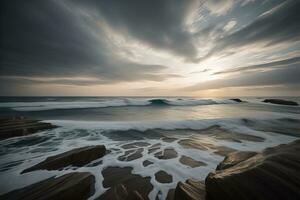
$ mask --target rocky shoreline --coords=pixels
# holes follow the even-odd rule
[[[206,178],[204,182],[198,180],[190,179],[184,182],[179,182],[175,189],[170,189],[166,200],[216,200],[223,199],[227,200],[274,199],[289,199],[293,200],[300,199],[300,139],[289,144],[268,148],[261,152],[237,151],[223,147],[212,147],[207,143],[199,143],[199,141],[190,139],[191,140],[182,140],[177,143],[185,148],[214,149],[216,154],[225,156],[224,160],[220,162],[215,171],[210,173]],[[95,179],[94,175],[88,172],[73,172],[57,177],[52,177],[34,184],[7,193],[0,196],[0,199],[86,199],[94,195],[95,190]],[[151,177],[143,177],[132,172],[133,167],[124,167],[110,166],[103,169],[102,173],[103,179],[103,187],[107,189],[104,193],[94,199],[101,200],[131,200],[135,199],[139,200],[148,199],[148,195],[152,190]],[[70,166],[80,167],[88,165],[110,153],[103,144],[78,148],[49,157],[37,164],[23,170],[21,173],[29,173],[36,170],[60,170]],[[192,167],[198,167],[206,164],[186,156],[178,157],[177,153],[174,149],[165,149],[155,153],[154,156],[161,160],[176,158],[177,156],[182,164]],[[127,150],[124,155],[115,159],[122,161],[133,160],[141,156],[139,149],[148,146],[148,152],[158,147],[155,145],[150,146],[145,142],[136,142],[122,146]],[[172,176],[162,170],[155,173],[155,180],[163,185],[172,182]],[[223,133],[219,127],[211,127],[208,131],[212,132],[215,137],[225,137],[224,140],[238,139],[233,133],[229,134]],[[246,139],[250,141],[260,141],[262,138],[245,135],[240,139]],[[153,164],[150,160],[145,160],[142,164],[146,166]],[[11,119],[18,123],[24,118]],[[166,141],[172,141],[172,138],[162,138]],[[133,153],[132,147],[138,148]],[[47,127],[55,127],[51,125]],[[155,199],[159,199],[158,195]]]

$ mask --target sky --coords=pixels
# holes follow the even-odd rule
[[[0,96],[198,96],[202,97],[225,96],[300,96],[300,0],[294,0],[100,0],[1,0],[0,5],[1,20],[0,71]]]

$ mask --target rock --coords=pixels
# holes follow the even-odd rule
[[[205,186],[202,182],[189,179],[186,182],[186,183],[179,182],[177,185],[176,190],[175,188],[174,200],[205,200]]]
[[[234,99],[229,99],[236,102],[240,102],[239,103],[244,101],[240,100],[242,99],[236,98],[232,98]]]
[[[49,123],[41,122],[37,120],[30,120],[23,117],[14,117],[12,118],[2,118],[0,121],[0,140],[1,140],[14,137],[23,136],[33,134],[39,131],[54,128],[58,127]]]
[[[45,200],[66,199],[79,200],[88,199],[94,192],[94,187],[95,179],[93,175],[89,173],[85,172],[75,172],[71,173],[55,178],[53,177],[45,180],[25,187],[20,189],[15,190],[1,196],[0,195],[0,199],[13,200],[33,200],[31,199],[40,200]]]
[[[223,170],[233,166],[250,158],[257,154],[256,152],[242,151],[237,151],[235,152],[229,153],[224,159],[217,167],[216,170]]]
[[[281,200],[283,199],[296,200],[300,199],[300,139],[287,145],[281,145],[272,148],[268,148],[260,153],[254,153],[252,157],[250,153],[240,153],[230,154],[219,166],[217,171],[208,175],[205,182],[206,184],[206,194],[209,200],[241,200],[264,199]]]
[[[130,149],[140,147],[145,147],[151,145],[149,143],[145,142],[135,142],[127,144],[120,146],[125,149]]]
[[[277,99],[266,99],[262,102],[275,104],[286,105],[297,106],[300,105],[296,102],[287,100]]]
[[[160,151],[154,154],[155,157],[161,159],[165,160],[170,159],[176,158],[178,155],[178,154],[175,150],[174,148],[167,148],[162,151]]]
[[[143,166],[146,167],[149,165],[153,164],[154,163],[148,160],[144,160],[146,161],[143,161]]]
[[[161,170],[155,173],[155,177],[156,181],[160,182],[161,183],[170,183],[174,180],[173,179],[172,175],[171,175],[164,171]]]
[[[137,191],[133,191],[129,193],[128,192],[126,187],[122,184],[118,184],[118,185],[112,187],[103,194],[99,199],[104,200],[144,200],[144,199]]]
[[[143,156],[142,151],[143,153],[143,148],[138,148],[140,149],[133,149],[125,151],[126,152],[122,155],[118,157],[118,160],[123,161],[130,161],[138,159],[142,157]]]
[[[120,187],[116,185],[122,184],[126,190],[128,194],[129,195],[125,198],[126,200],[137,199],[138,196],[142,197],[142,199],[148,199],[148,194],[152,191],[153,187],[150,181],[152,177],[143,177],[139,175],[133,174],[132,175],[132,170],[134,170],[130,167],[123,167],[125,168],[117,167],[108,167],[102,171],[102,174],[104,178],[103,183],[103,187],[106,188],[110,188],[97,198],[98,200],[109,199],[115,199],[113,198],[107,198],[117,196],[111,193],[117,193],[114,191],[120,191],[120,189],[117,190],[113,188]],[[136,194],[138,193],[139,195]]]
[[[22,173],[30,172],[31,171],[44,169],[51,170],[55,170],[63,168],[70,165],[79,167],[83,166],[96,159],[100,158],[104,156],[106,152],[106,150],[105,146],[101,145],[96,145],[98,146],[90,146],[79,148],[74,149],[54,156],[49,157],[45,160],[40,163],[29,168],[24,170]]]
[[[207,164],[203,162],[195,160],[193,158],[183,155],[182,155],[179,160],[179,162],[192,168],[203,166],[206,166]]]

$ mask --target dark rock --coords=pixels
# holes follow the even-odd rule
[[[193,158],[183,155],[182,155],[179,160],[180,162],[181,163],[185,165],[190,166],[192,168],[198,167],[201,166],[205,166],[207,165],[203,162],[195,160]]]
[[[233,166],[248,159],[257,154],[256,152],[242,151],[237,151],[235,152],[229,153],[224,159],[217,167],[216,170],[223,170]]]
[[[168,192],[166,199],[167,200],[174,200],[175,198],[175,189],[170,189]]]
[[[186,183],[179,182],[177,185],[176,190],[175,188],[174,200],[205,200],[205,186],[202,182],[189,179],[186,182]]]
[[[118,159],[118,160],[123,161],[130,161],[138,159],[142,157],[143,148],[138,148],[140,149],[133,149],[125,151],[124,155],[119,156]]]
[[[215,144],[205,140],[196,138],[189,138],[187,139],[183,139],[178,142],[179,144],[185,148],[190,149],[197,149],[205,151],[210,150],[214,150],[214,153],[218,155],[225,156],[229,153],[236,151],[237,150],[224,146],[216,146]]]
[[[283,199],[296,200],[300,199],[300,140],[299,140],[287,145],[281,145],[272,148],[268,148],[261,153],[257,153],[252,156],[248,153],[242,154],[231,154],[225,159],[223,164],[221,163],[219,168],[222,169],[208,175],[206,179],[206,194],[209,200],[217,200],[221,199],[226,200],[241,200],[264,199],[281,200]]]
[[[24,173],[36,170],[44,169],[51,170],[55,170],[63,168],[70,165],[79,167],[83,166],[96,159],[100,158],[104,156],[106,152],[106,150],[105,146],[101,145],[96,145],[98,146],[91,146],[79,148],[74,149],[54,156],[49,157],[45,160],[40,163],[29,168],[24,170],[22,173]]]
[[[296,102],[287,100],[277,99],[266,99],[262,102],[275,104],[286,105],[297,106],[300,105]]]
[[[162,151],[155,153],[154,156],[160,159],[163,159],[164,160],[176,158],[178,155],[178,153],[172,148],[167,148]]]
[[[120,146],[125,149],[130,149],[134,148],[141,147],[149,146],[150,144],[146,142],[135,142],[127,144]]]
[[[149,165],[153,164],[154,163],[148,160],[144,160],[146,161],[143,161],[143,166],[146,167]]]
[[[174,180],[173,179],[172,175],[171,175],[164,171],[161,170],[155,173],[155,177],[156,181],[160,182],[161,183],[170,183]]]
[[[150,181],[152,177],[143,177],[139,175],[133,174],[132,173],[132,168],[130,167],[123,167],[125,168],[117,167],[108,167],[102,171],[102,174],[104,178],[103,183],[103,187],[106,188],[110,188],[104,193],[99,197],[96,199],[101,200],[106,199],[103,197],[113,197],[114,195],[109,193],[115,193],[114,188],[118,187],[117,186],[117,185],[122,184],[126,190],[129,196],[125,198],[128,199],[129,200],[133,196],[138,197],[136,196],[141,196],[143,200],[144,199],[148,199],[148,194],[152,191],[153,187]],[[115,199],[113,198],[106,198],[109,199]],[[120,191],[120,189],[117,190]],[[138,193],[139,195],[136,194]]]
[[[39,131],[53,128],[57,127],[49,123],[41,122],[37,120],[30,120],[23,117],[15,117],[13,118],[4,118],[0,120],[0,140],[1,140],[14,137],[23,136],[33,134]]]
[[[55,178],[53,177],[45,180],[8,193],[1,196],[0,195],[0,199],[13,200],[33,200],[31,199],[40,200],[47,200],[64,199],[81,200],[86,199],[91,196],[94,192],[94,187],[95,179],[93,175],[89,173],[85,172],[75,172],[71,173]]]
[[[240,102],[239,103],[244,101],[240,100],[242,99],[236,98],[232,98],[234,99],[229,99],[236,102]]]

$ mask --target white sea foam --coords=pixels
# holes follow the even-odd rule
[[[178,144],[179,139],[190,138],[189,134],[176,135],[177,139],[172,142],[168,142],[158,139],[145,138],[137,141],[143,141],[153,145],[157,143],[161,143],[161,148],[158,150],[149,154],[146,147],[142,153],[143,157],[130,161],[126,162],[116,159],[125,153],[126,149],[120,147],[136,140],[124,141],[120,141],[112,139],[102,134],[103,131],[126,130],[136,130],[143,131],[151,129],[163,129],[167,130],[190,129],[200,130],[214,125],[218,125],[227,130],[230,130],[242,134],[247,134],[261,137],[265,139],[263,142],[254,142],[242,140],[241,143],[217,139],[204,134],[197,135],[198,138],[209,141],[215,145],[228,147],[239,150],[243,150],[258,151],[268,147],[290,142],[296,139],[295,137],[267,132],[254,130],[246,126],[241,119],[208,119],[206,120],[181,120],[159,121],[143,121],[114,122],[96,121],[92,122],[82,121],[58,120],[47,120],[60,128],[41,132],[32,136],[21,137],[0,141],[0,146],[6,148],[7,154],[0,157],[0,166],[11,161],[24,160],[22,164],[15,166],[8,170],[0,173],[0,180],[9,180],[9,183],[4,182],[0,182],[0,193],[9,191],[26,186],[54,175],[58,176],[75,171],[82,172],[91,172],[95,177],[95,194],[89,199],[91,200],[96,198],[107,190],[102,184],[103,178],[101,171],[110,166],[129,167],[133,168],[132,173],[140,175],[143,177],[150,177],[153,188],[149,195],[150,200],[154,200],[159,193],[160,199],[165,199],[169,189],[174,188],[179,181],[184,181],[190,178],[194,178],[202,180],[206,177],[208,173],[214,170],[223,157],[214,153],[213,149],[204,150],[194,149],[187,149]],[[111,152],[102,158],[92,162],[95,163],[102,159],[102,164],[95,166],[87,166],[79,168],[68,167],[61,171],[55,171],[39,170],[24,174],[20,174],[21,171],[40,162],[50,156],[76,148],[91,145],[97,145],[104,144]],[[4,147],[26,138],[35,137],[46,137],[51,136],[50,140],[34,145],[29,145],[25,147]],[[153,155],[157,152],[166,148],[172,148],[177,151],[178,157],[166,160],[160,160]],[[207,165],[194,168],[189,167],[180,163],[179,160],[182,155],[187,156],[199,161],[206,163]],[[156,181],[154,174],[160,170],[163,170],[172,175],[173,179],[172,183],[163,184]],[[50,147],[52,142],[57,142],[53,146],[58,149],[48,152],[40,152],[32,151],[44,145]],[[148,160],[154,163],[145,168],[142,164],[144,160]],[[262,119],[256,118],[254,120],[268,120],[271,124],[275,118]],[[89,134],[77,134],[78,129],[86,131]],[[74,137],[69,137],[65,134],[70,132],[70,136],[74,135]]]

